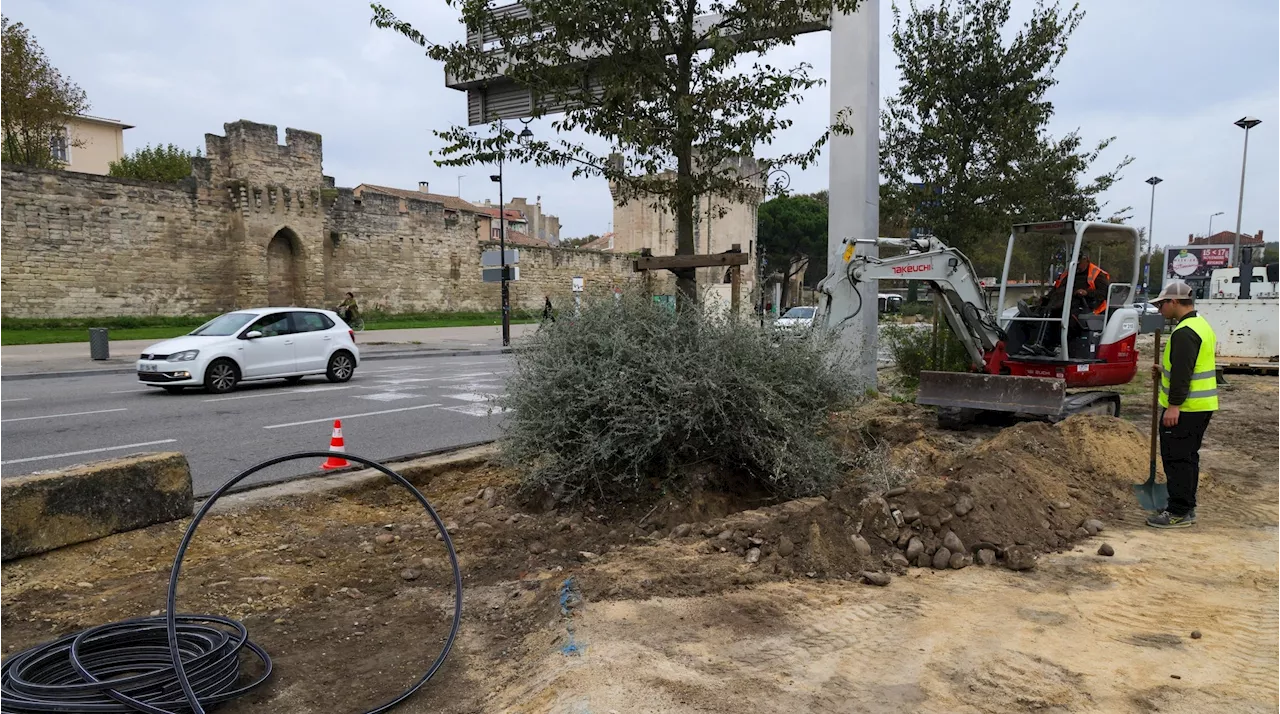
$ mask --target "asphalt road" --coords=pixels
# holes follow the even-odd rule
[[[334,419],[341,418],[347,452],[381,460],[497,437],[502,417],[490,400],[503,391],[511,357],[506,355],[447,358],[441,357],[365,362],[349,383],[335,385],[318,376],[290,386],[281,381],[242,385],[234,392],[221,397],[190,389],[177,396],[139,384],[132,375],[106,375],[4,382],[0,390],[0,475],[7,477],[147,451],[180,451],[190,462],[196,495],[207,494],[240,471],[259,462],[296,451],[328,449]],[[303,460],[275,466],[249,481],[271,481],[317,470],[322,460]]]

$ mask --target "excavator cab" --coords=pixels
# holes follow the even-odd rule
[[[1135,350],[1124,348],[1139,331],[1135,284],[1111,281],[1107,293],[1105,311],[1090,310],[1076,295],[1077,267],[1088,242],[1094,245],[1094,262],[1102,267],[1101,246],[1117,246],[1125,260],[1132,254],[1134,277],[1138,274],[1141,252],[1141,239],[1133,227],[1092,221],[1055,221],[1015,225],[1009,238],[998,301],[1005,304],[1015,246],[1020,241],[1060,241],[1066,249],[1057,254],[1064,259],[1059,269],[1066,280],[1062,290],[1066,297],[1058,310],[1035,309],[1023,302],[1017,306],[1016,316],[1001,321],[1006,334],[1005,345],[1010,375],[1023,371],[1014,365],[1063,366],[1063,377],[1073,366],[1100,365],[1104,372],[1116,372],[1113,378],[1121,378],[1119,367],[1130,360],[1117,358],[1117,351],[1127,356]],[[1097,379],[1067,380],[1086,387]],[[1113,264],[1111,273],[1120,273]],[[1086,373],[1096,368],[1087,367]],[[1107,381],[1099,384],[1120,383]],[[1130,373],[1123,382],[1132,378]]]

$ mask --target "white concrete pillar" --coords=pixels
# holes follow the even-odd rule
[[[835,13],[832,18],[830,99],[833,124],[839,111],[845,108],[852,110],[845,120],[853,127],[853,135],[834,135],[830,141],[829,217],[828,260],[829,272],[840,271],[842,278],[829,286],[832,296],[829,326],[838,328],[842,345],[849,351],[853,377],[868,388],[876,385],[877,319],[877,281],[859,283],[861,301],[843,275],[844,238],[874,239],[878,236],[879,38],[879,0],[866,0],[853,15]],[[859,244],[856,251],[863,255],[878,255],[875,244]],[[840,322],[855,310],[860,310],[855,318]]]

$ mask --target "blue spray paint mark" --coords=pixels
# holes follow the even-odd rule
[[[577,656],[583,654],[584,646],[577,643],[575,637],[575,627],[573,621],[574,612],[584,603],[573,579],[568,577],[562,584],[559,590],[559,601],[561,613],[566,620],[568,639],[567,643],[561,649],[562,654],[566,656]]]

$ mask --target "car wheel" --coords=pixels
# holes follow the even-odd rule
[[[179,394],[184,390],[184,386],[163,386],[164,390],[171,394]]]
[[[292,376],[284,379],[289,384],[297,384],[301,382],[303,378],[302,376]]]
[[[343,351],[337,351],[330,357],[326,373],[326,377],[329,382],[345,382],[351,379],[353,375],[355,367],[355,361],[353,356],[349,352]]]
[[[204,383],[206,389],[209,393],[218,394],[226,393],[235,389],[240,377],[238,370],[234,362],[226,358],[215,360],[206,369]]]

